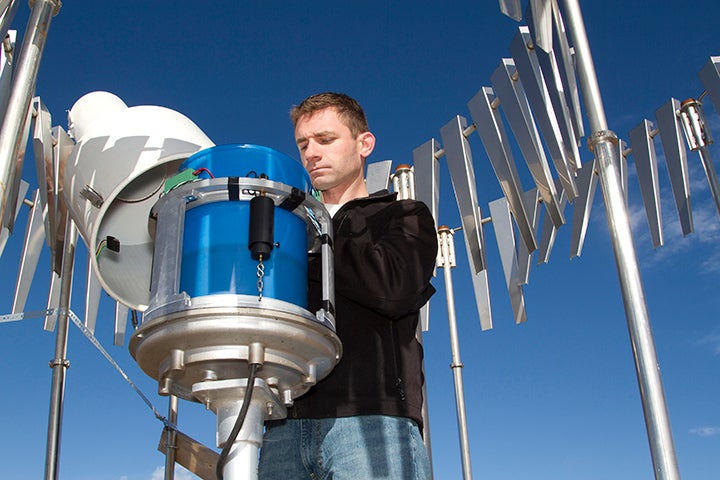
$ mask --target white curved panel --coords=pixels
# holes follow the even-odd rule
[[[143,106],[127,107],[121,99],[107,92],[92,92],[79,99],[69,112],[69,129],[77,143],[65,166],[63,192],[69,210],[92,256],[92,263],[102,286],[113,298],[134,309],[144,310],[148,304],[152,254],[152,241],[147,228],[148,213],[162,192],[165,180],[175,174],[180,163],[195,152],[215,145],[188,117],[169,109],[157,106]],[[106,249],[97,254],[98,246],[109,236],[118,238],[121,251],[115,252]]]

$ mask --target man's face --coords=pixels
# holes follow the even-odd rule
[[[335,108],[328,108],[316,112],[309,116],[301,116],[296,123],[295,130],[295,138],[303,165],[309,173],[313,186],[317,189],[324,192],[336,191],[341,192],[347,189],[363,177],[364,160],[370,153],[374,144],[374,137],[368,132],[361,133],[357,137],[353,137],[351,131],[342,121]],[[372,142],[368,142],[368,136],[372,138]]]

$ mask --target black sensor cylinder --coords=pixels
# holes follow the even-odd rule
[[[251,257],[255,260],[259,260],[261,255],[264,261],[270,258],[270,253],[273,248],[274,242],[274,202],[271,197],[263,196],[256,196],[250,200],[249,231],[249,235],[248,246],[251,252]]]

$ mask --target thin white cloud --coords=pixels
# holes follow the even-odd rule
[[[187,470],[183,466],[176,465],[175,472],[175,480],[195,480],[199,478]],[[158,466],[153,472],[150,480],[163,480],[165,471],[164,466]]]
[[[713,252],[704,259],[700,265],[701,271],[708,273],[715,273],[720,272],[720,252],[717,251]]]
[[[671,190],[669,186],[661,189],[661,207],[664,245],[652,251],[646,248],[652,245],[644,207],[639,195],[635,197],[638,201],[629,205],[629,212],[632,229],[639,255],[641,264],[648,267],[663,266],[678,260],[679,256],[691,252],[702,252],[695,266],[700,273],[715,273],[720,270],[720,220],[713,201],[709,195],[696,195],[691,198],[696,201],[692,205],[694,233],[684,237],[682,231]]]
[[[720,435],[720,427],[701,427],[695,428],[690,430],[690,433],[703,437],[709,437],[713,436]]]
[[[715,355],[720,355],[720,334],[716,333],[711,333],[707,335],[698,341],[698,345],[710,345]]]

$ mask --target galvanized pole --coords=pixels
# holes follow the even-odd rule
[[[6,38],[10,25],[14,19],[20,0],[0,0],[0,40],[4,40]]]
[[[453,231],[444,225],[438,228],[440,252],[444,274],[445,285],[452,359],[451,368],[453,372],[460,443],[463,473],[464,480],[472,480],[472,474],[468,430],[466,416],[462,370],[463,366],[460,356],[455,310],[454,297],[451,269],[454,265]]]
[[[598,84],[578,0],[563,0],[567,26],[573,42],[576,56],[578,78],[592,132],[588,143],[598,162],[598,172],[606,208],[606,213],[619,277],[642,402],[655,475],[657,480],[675,480],[680,478],[658,362],[641,279],[619,172],[619,161],[616,135],[608,128]]]
[[[397,166],[395,172],[391,177],[393,189],[398,195],[398,200],[407,200],[405,199],[417,200],[417,195],[415,179],[415,171],[407,165],[402,164]],[[431,478],[434,478],[433,467],[431,439],[427,390],[427,382],[423,382],[422,389],[422,394],[423,402],[421,411],[423,423],[423,441],[429,458],[431,473]],[[423,341],[422,322],[418,322],[416,333],[416,339],[424,349]],[[425,364],[423,359],[421,367],[423,378],[427,378],[425,372]],[[424,308],[430,308],[427,304]]]
[[[65,230],[65,238],[62,262],[60,295],[57,325],[55,354],[54,359],[49,363],[52,370],[52,378],[47,440],[45,474],[45,480],[54,480],[58,479],[59,454],[66,369],[69,369],[69,362],[66,358],[70,303],[74,263],[76,238],[76,228],[72,220],[68,218]]]
[[[32,9],[20,51],[16,59],[14,70],[12,87],[4,120],[0,132],[0,193],[1,197],[0,218],[8,226],[12,226],[12,217],[7,210],[15,207],[9,203],[8,195],[12,192],[16,176],[20,174],[17,170],[18,163],[17,158],[21,142],[28,140],[22,135],[34,92],[40,63],[51,20],[60,8],[60,0],[35,0],[30,2]]]
[[[176,454],[177,448],[176,442],[177,434],[176,430],[170,427],[166,427],[167,432],[166,443],[165,480],[174,480]],[[170,395],[169,399],[168,416],[169,423],[173,426],[177,425],[178,407],[178,398],[174,395]]]

